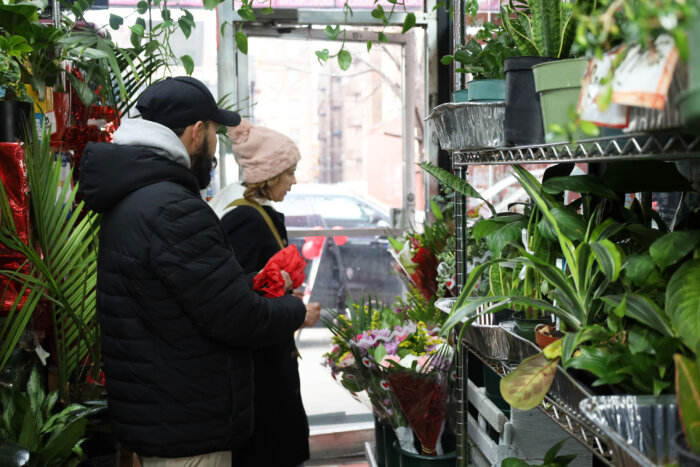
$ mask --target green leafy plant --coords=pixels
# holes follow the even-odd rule
[[[24,243],[16,228],[4,186],[0,186],[0,243],[28,258],[18,270],[0,270],[0,274],[19,284],[20,292],[0,330],[0,370],[5,365],[40,301],[47,301],[52,311],[57,353],[54,357],[59,368],[59,386],[62,399],[68,400],[69,379],[88,355],[93,365],[93,378],[97,378],[100,365],[99,328],[96,317],[96,280],[97,241],[99,223],[97,215],[87,210],[83,202],[75,203],[78,186],[72,187],[70,183],[61,184],[61,162],[55,160],[49,147],[50,141],[45,129],[41,144],[28,144],[25,159],[31,196],[30,204],[34,236],[29,245]]]
[[[456,61],[461,65],[454,71],[462,73],[471,73],[474,80],[485,79],[505,79],[504,63],[505,59],[519,54],[512,37],[501,27],[487,21],[479,31],[464,44],[457,47],[453,55],[446,55],[441,58],[441,64],[448,65]]]
[[[700,374],[697,361],[679,354],[674,355],[675,367],[675,386],[678,403],[679,416],[688,448],[695,453],[700,453]]]
[[[565,467],[575,460],[577,456],[576,454],[557,456],[559,451],[567,440],[564,439],[553,446],[546,452],[542,464],[529,464],[522,460],[515,458],[507,458],[503,460],[501,466],[504,467],[522,467],[535,466],[539,465],[549,467]]]
[[[348,1],[346,0],[341,8],[345,19],[344,26],[338,25],[327,25],[324,30],[326,37],[330,40],[341,38],[342,42],[337,52],[332,54],[328,48],[314,51],[319,63],[324,64],[330,59],[336,58],[339,67],[344,71],[348,70],[352,62],[352,54],[345,48],[348,31],[347,29],[348,19],[352,17],[354,13]],[[386,27],[391,24],[390,20],[396,12],[397,8],[401,8],[405,14],[400,33],[404,34],[414,27],[417,19],[415,13],[406,11],[406,6],[404,0],[390,0],[391,9],[387,12],[378,0],[373,0],[373,8],[370,15],[383,27],[377,34],[377,39],[376,43],[381,44],[389,41],[384,31]],[[271,0],[265,8],[255,8],[255,0],[241,0],[240,5],[237,12],[242,21],[238,21],[234,28],[234,40],[239,51],[247,55],[248,49],[248,39],[243,29],[244,23],[258,21],[274,13]],[[215,6],[223,0],[205,0],[205,7]],[[366,44],[368,52],[373,47],[373,43],[370,39]],[[221,25],[221,33],[223,38],[227,23]],[[476,5],[475,0],[469,0],[469,5]],[[442,2],[434,8],[445,7]]]
[[[574,2],[568,2],[560,0],[529,0],[525,3],[517,3],[513,0],[506,4],[501,6],[501,19],[504,28],[513,39],[521,55],[557,58],[568,58],[574,41],[576,28],[576,19],[574,15]]]
[[[0,443],[20,455],[24,452],[29,454],[29,465],[45,467],[57,466],[77,466],[83,454],[80,446],[86,429],[88,416],[105,408],[90,409],[78,404],[71,404],[61,409],[58,403],[59,397],[57,390],[47,394],[42,386],[36,366],[31,372],[25,388],[15,384],[10,390],[0,387],[0,398],[3,410],[0,422]]]
[[[8,37],[0,36],[0,89],[4,89],[6,99],[27,100],[26,89],[22,81],[20,63],[26,59],[26,54],[33,50],[22,36],[12,36]]]

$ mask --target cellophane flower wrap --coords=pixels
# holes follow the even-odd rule
[[[371,368],[376,368],[383,383],[382,387],[386,392],[385,397],[392,405],[392,411],[400,412],[420,441],[422,454],[433,455],[437,453],[437,443],[445,418],[449,380],[452,370],[453,351],[444,338],[439,336],[439,328],[435,327],[429,328],[423,321],[413,322],[409,321],[402,326],[397,326],[391,330],[383,329],[381,333],[365,332],[354,345],[358,350],[357,354],[362,355],[363,363]],[[410,446],[401,447],[410,451]]]
[[[444,338],[439,336],[439,326],[445,315],[434,307],[434,300],[426,300],[416,288],[410,288],[409,293],[391,306],[360,304],[350,304],[350,318],[337,314],[334,321],[325,323],[334,334],[332,350],[324,356],[324,364],[330,367],[332,376],[361,401],[359,391],[364,390],[375,414],[394,429],[403,450],[416,453],[414,446],[414,434],[419,439],[423,453],[431,455],[441,452],[437,443],[445,418],[448,383],[453,382],[452,350]]]
[[[423,232],[408,231],[401,237],[397,238],[389,237],[390,246],[389,250],[396,262],[395,268],[398,275],[419,290],[426,299],[455,295],[456,285],[454,266],[454,239],[454,225],[451,208],[442,210],[435,201],[431,200],[434,222],[423,224]]]

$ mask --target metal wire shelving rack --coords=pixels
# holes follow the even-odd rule
[[[644,160],[674,161],[679,160],[700,159],[700,136],[675,129],[655,132],[628,134],[570,142],[523,146],[484,148],[464,148],[451,151],[453,168],[457,176],[467,179],[469,165],[549,164],[563,162],[586,163]],[[592,452],[602,465],[614,465],[611,451],[606,438],[596,427],[576,413],[548,396],[538,408],[553,421]],[[467,231],[467,204],[464,196],[455,193],[456,257],[456,271],[458,286],[464,285],[466,278],[466,254],[464,243]],[[458,396],[462,401],[457,416],[466,418],[466,361],[461,361],[458,370]],[[504,375],[509,369],[501,363],[485,357],[476,349],[463,342],[464,347],[499,374]],[[466,420],[460,427],[458,453],[467,453]],[[458,465],[468,465],[464,455],[458,458]]]

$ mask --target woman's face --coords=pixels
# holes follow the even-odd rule
[[[296,165],[282,173],[279,182],[270,188],[270,197],[272,201],[279,202],[283,200],[287,193],[291,188],[293,184],[296,184],[296,179],[294,173],[296,169]]]

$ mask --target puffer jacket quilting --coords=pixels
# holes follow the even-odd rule
[[[300,300],[290,296],[269,300],[251,291],[248,277],[235,260],[216,215],[199,196],[194,176],[184,167],[150,148],[100,143],[87,145],[81,166],[81,193],[88,206],[102,212],[98,266],[98,312],[110,415],[121,443],[143,456],[182,457],[223,450],[234,450],[249,437],[252,421],[251,348],[277,341],[287,336],[303,322],[305,309]]]

